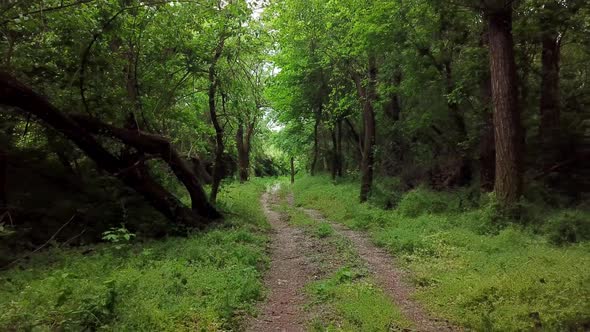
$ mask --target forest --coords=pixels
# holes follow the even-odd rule
[[[583,0],[1,0],[0,6],[0,331],[590,331],[590,2]]]

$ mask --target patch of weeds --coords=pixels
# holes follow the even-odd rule
[[[320,331],[389,331],[396,327],[409,327],[408,322],[385,294],[369,280],[362,270],[343,267],[328,278],[310,284],[308,290],[314,301],[327,306],[332,313],[321,320],[313,321],[312,329]]]
[[[317,224],[315,231],[315,235],[320,238],[326,238],[330,236],[334,233],[334,231],[332,227],[329,223],[325,222],[321,222]]]
[[[161,241],[129,242],[134,236],[121,227],[105,233],[105,239],[115,243],[75,249],[53,249],[36,254],[25,264],[0,273],[0,330],[41,330],[91,331],[96,330],[119,331],[209,331],[238,329],[243,316],[254,310],[254,303],[263,297],[262,273],[268,264],[268,258],[264,249],[268,240],[263,231],[269,227],[257,202],[266,182],[256,180],[244,185],[228,184],[218,199],[231,211],[223,225],[207,231],[196,232],[187,237],[171,237]],[[125,255],[113,247],[125,244]]]

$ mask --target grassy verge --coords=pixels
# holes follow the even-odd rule
[[[321,211],[331,220],[341,222],[353,228],[367,230],[377,244],[386,248],[395,255],[413,272],[413,280],[418,290],[416,297],[434,313],[476,330],[499,331],[529,330],[539,325],[548,330],[583,330],[590,322],[590,244],[586,242],[561,247],[551,244],[549,237],[536,234],[527,229],[510,226],[489,232],[490,211],[485,207],[464,207],[456,195],[430,192],[423,189],[404,194],[395,210],[384,210],[369,204],[358,204],[358,184],[346,182],[336,185],[326,177],[303,177],[296,182],[294,189],[297,204],[312,207]]]
[[[153,331],[213,331],[236,328],[245,314],[253,310],[255,301],[263,296],[261,273],[267,264],[267,257],[264,251],[267,238],[263,231],[268,226],[258,204],[259,195],[265,187],[262,181],[254,181],[245,185],[228,185],[220,198],[226,210],[231,211],[225,224],[209,231],[193,234],[185,238],[170,238],[159,241],[138,242],[120,247],[108,244],[75,249],[52,249],[36,255],[20,267],[0,273],[0,330],[72,330]]]
[[[336,232],[329,223],[313,220],[301,210],[290,206],[285,201],[285,193],[281,192],[282,203],[279,209],[288,216],[290,224],[301,228],[316,241],[315,253],[310,258],[319,269],[318,279],[306,286],[309,299],[308,309],[312,314],[312,320],[309,327],[311,331],[387,331],[409,327],[410,323],[406,320],[396,306],[380,288],[376,286],[350,241]]]

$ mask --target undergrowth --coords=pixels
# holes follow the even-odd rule
[[[498,217],[493,204],[493,197],[486,197],[480,202],[474,202],[468,192],[434,192],[422,187],[404,194],[395,193],[399,198],[395,209],[387,210],[373,203],[358,204],[358,183],[343,181],[335,185],[328,177],[300,177],[294,186],[296,204],[320,210],[331,220],[343,223],[352,228],[367,230],[378,245],[386,248],[413,272],[413,281],[418,289],[416,296],[431,311],[464,326],[477,330],[494,331],[529,330],[539,325],[548,330],[584,330],[590,325],[590,245],[584,232],[589,229],[590,213],[579,209],[549,209],[538,204],[529,204],[524,212],[530,219],[526,226],[503,223]]]
[[[221,195],[222,207],[228,211],[225,223],[205,232],[196,232],[188,236],[157,241],[135,242],[123,247],[112,244],[104,244],[76,249],[51,249],[33,256],[30,260],[11,270],[0,272],[0,330],[69,330],[73,331],[92,330],[123,331],[212,331],[234,329],[240,325],[241,318],[254,309],[254,303],[264,295],[261,274],[268,262],[264,250],[267,238],[261,230],[268,228],[258,203],[259,195],[264,188],[264,183],[258,180],[245,185],[228,185]]]

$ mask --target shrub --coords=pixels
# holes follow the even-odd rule
[[[325,222],[322,222],[321,224],[320,222],[316,228],[316,235],[320,238],[325,238],[331,236],[334,232],[332,227],[329,223]]]
[[[555,214],[548,218],[545,226],[547,234],[551,242],[558,245],[562,245],[570,243],[577,243],[583,241],[590,240],[590,213],[584,212],[580,210],[566,210]]]
[[[410,191],[403,196],[398,206],[398,210],[404,217],[417,217],[422,214],[430,213],[435,214],[446,212],[452,210],[454,204],[451,194],[435,192],[422,187],[419,187]]]
[[[378,207],[385,209],[392,209],[397,207],[402,197],[402,193],[404,192],[404,187],[401,182],[400,178],[390,177],[383,177],[385,178],[380,178],[375,182],[373,190],[371,196],[371,203]]]

